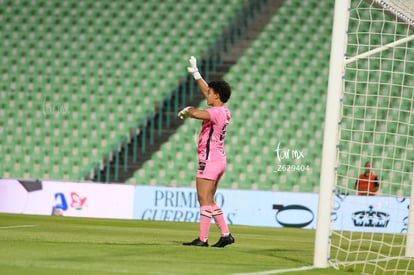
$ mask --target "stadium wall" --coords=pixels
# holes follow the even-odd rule
[[[198,222],[199,216],[199,208],[196,191],[192,188],[183,188],[127,185],[123,184],[104,184],[69,182],[43,181],[22,181],[11,179],[0,179],[0,212],[9,213],[44,215],[56,215],[80,217],[129,219],[180,222]],[[216,202],[221,205],[229,224],[274,227],[292,227],[310,229],[315,229],[319,194],[313,193],[302,193],[246,190],[220,189],[216,195]],[[333,222],[333,228],[339,228],[350,231],[363,231],[369,228],[386,233],[406,233],[408,220],[409,198],[393,198],[380,196],[372,197],[366,197],[337,194],[334,198],[335,208],[331,215]],[[391,213],[386,209],[393,209]]]

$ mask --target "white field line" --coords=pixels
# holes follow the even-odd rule
[[[0,226],[0,229],[6,229],[21,228],[35,227],[38,225],[16,225],[14,226]]]
[[[316,268],[313,266],[302,266],[304,267],[285,269],[280,269],[265,271],[249,273],[243,273],[231,274],[234,275],[266,275],[279,274],[292,272],[299,271],[303,271],[310,270]]]

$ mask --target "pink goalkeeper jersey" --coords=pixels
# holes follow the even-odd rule
[[[210,120],[202,120],[202,126],[199,137],[198,148],[198,157],[199,161],[209,160],[212,161],[221,161],[226,160],[226,156],[224,150],[224,141],[226,134],[227,127],[229,124],[231,116],[229,109],[225,106],[218,107],[212,107],[207,109],[210,115]]]

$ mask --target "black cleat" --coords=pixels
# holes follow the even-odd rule
[[[211,246],[214,247],[225,247],[227,245],[234,243],[235,241],[234,237],[230,234],[228,236],[222,237],[218,240],[218,242]]]
[[[205,242],[203,242],[198,238],[196,239],[191,242],[183,243],[183,245],[188,246],[192,246],[207,247],[209,246],[207,241]]]

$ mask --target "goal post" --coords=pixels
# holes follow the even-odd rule
[[[408,226],[407,238],[405,256],[408,257],[414,257],[414,207],[411,207],[409,209],[408,221],[407,228]],[[410,202],[410,206],[414,206],[414,175],[412,175],[411,187]],[[413,166],[413,172],[414,170],[414,164]]]
[[[314,264],[315,267],[328,267],[329,249],[330,222],[331,216],[332,192],[334,189],[334,183],[336,163],[336,153],[338,134],[337,130],[339,119],[341,93],[343,82],[343,69],[345,60],[347,20],[349,4],[350,0],[340,0],[335,2],[333,26],[330,59],[330,67],[328,83],[327,100],[325,116],[321,169],[319,200],[318,205],[317,228],[315,239]]]
[[[319,200],[314,253],[314,266],[321,268],[330,266],[355,270],[365,274],[414,274],[414,110],[414,0],[336,0],[335,5],[332,38],[321,170]],[[366,193],[356,191],[360,181],[364,182],[364,177],[369,177],[366,182],[378,182],[379,190],[374,193],[371,189]]]

